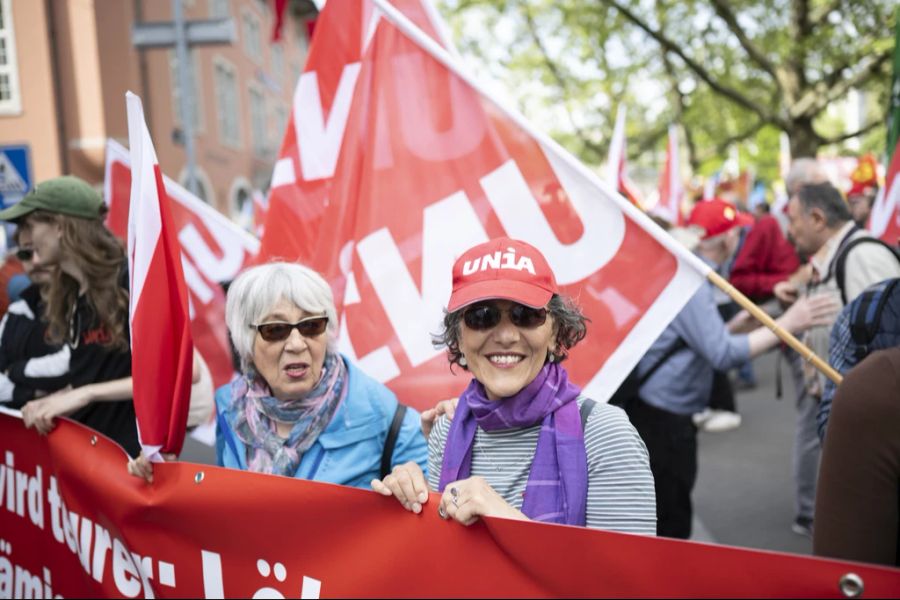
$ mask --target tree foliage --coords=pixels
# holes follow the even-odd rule
[[[617,107],[623,103],[628,109],[629,155],[644,162],[662,147],[669,122],[683,125],[690,161],[695,171],[716,168],[732,144],[741,143],[742,153],[755,161],[763,172],[775,173],[780,131],[789,134],[793,156],[811,156],[824,147],[860,137],[863,149],[882,149],[890,78],[890,59],[893,48],[893,0],[442,0],[462,52],[494,78],[506,82],[525,114],[551,129],[558,138],[589,162],[603,162]],[[829,108],[850,98],[863,98],[863,120],[855,131]]]

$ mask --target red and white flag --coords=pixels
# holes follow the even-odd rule
[[[140,98],[129,91],[126,95],[128,125],[132,170],[130,213],[128,227],[128,250],[130,281],[130,316],[134,405],[143,452],[152,459],[159,459],[158,452],[179,454],[184,440],[191,387],[193,356],[187,289],[181,263],[181,251],[171,214],[170,200],[165,190],[157,158],[145,121]]]
[[[668,140],[666,158],[664,168],[660,178],[659,189],[659,200],[652,212],[662,217],[671,224],[680,226],[684,224],[684,217],[682,211],[682,204],[684,197],[684,188],[681,178],[677,129],[676,125],[670,125],[668,133]]]
[[[304,70],[299,79],[294,93],[293,106],[277,162],[272,175],[269,203],[259,257],[260,262],[276,259],[309,261],[317,241],[321,218],[328,203],[330,189],[360,68],[360,60],[377,19],[370,0],[329,0],[317,19],[316,30]],[[448,37],[439,16],[428,0],[396,0],[394,4],[433,37],[449,47]]]
[[[611,139],[606,170],[606,179],[607,183],[628,199],[635,206],[642,208],[642,200],[636,187],[627,175],[626,136],[625,130],[626,116],[626,109],[624,105],[619,105],[613,134]]]
[[[577,299],[591,321],[590,333],[566,363],[570,375],[593,399],[607,399],[649,346],[699,286],[709,269],[547,136],[534,131],[520,115],[497,104],[464,74],[456,59],[382,0],[375,0],[389,18],[381,20],[363,60],[330,193],[310,264],[332,282],[341,316],[339,348],[413,407],[428,408],[438,399],[455,397],[469,381],[468,375],[450,373],[444,351],[433,347],[429,334],[437,331],[451,290],[451,267],[456,257],[476,243],[504,235],[528,241],[544,252],[563,290]]]
[[[870,216],[869,228],[873,235],[880,238],[887,243],[896,246],[900,241],[900,141],[893,153],[884,185],[879,191],[874,202]]]
[[[225,320],[225,295],[220,284],[231,281],[245,268],[253,263],[259,248],[259,240],[168,177],[163,174],[163,182],[171,202],[172,216],[181,250],[182,265],[189,294],[192,336],[196,348],[209,366],[215,387],[231,381],[234,371]],[[107,225],[121,240],[127,240],[130,209],[131,171],[129,151],[113,140],[108,140],[106,151],[106,172],[104,184],[104,194],[108,207]]]

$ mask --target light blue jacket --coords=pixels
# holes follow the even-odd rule
[[[398,402],[394,394],[384,386],[368,376],[342,356],[348,370],[348,392],[332,420],[308,451],[303,455],[294,477],[369,489],[371,480],[379,477],[383,448]],[[215,396],[217,412],[216,448],[218,465],[247,471],[247,448],[230,427],[232,416],[231,387],[228,383],[218,389]],[[392,466],[415,460],[425,472],[427,466],[427,444],[420,427],[419,412],[408,407],[393,452]]]
[[[679,337],[686,343],[686,347],[678,351],[662,364],[640,388],[640,398],[650,405],[675,414],[688,415],[699,412],[708,407],[713,379],[713,370],[727,370],[738,366],[750,358],[749,336],[730,334],[716,307],[711,284],[704,283],[654,343],[638,364],[638,376],[644,375],[673,346]]]

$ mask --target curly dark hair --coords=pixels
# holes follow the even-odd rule
[[[590,320],[583,313],[574,300],[569,297],[554,294],[548,304],[547,309],[553,320],[557,347],[556,352],[557,361],[561,362],[568,357],[568,351],[585,337],[587,330],[587,324]],[[443,330],[432,336],[433,345],[437,348],[446,348],[451,370],[455,364],[468,371],[467,366],[460,363],[462,356],[459,346],[464,307],[453,312],[444,311]]]

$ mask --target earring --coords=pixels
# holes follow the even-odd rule
[[[558,357],[552,351],[548,351],[548,353],[547,360],[552,363],[556,362]]]
[[[465,357],[466,356],[460,356],[458,363],[461,367],[467,367],[467,361]]]

